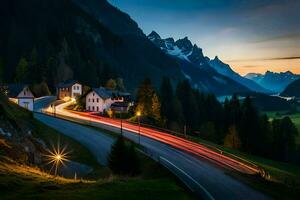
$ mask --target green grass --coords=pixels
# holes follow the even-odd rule
[[[271,120],[275,118],[282,118],[287,116],[290,117],[293,122],[297,128],[299,133],[298,137],[296,139],[297,144],[300,145],[300,112],[295,113],[291,114],[290,114],[286,111],[282,111],[278,112],[275,111],[271,112],[266,112],[266,113]]]
[[[0,155],[0,184],[1,200],[10,199],[65,199],[98,199],[149,199],[153,200],[158,199],[194,199],[180,181],[167,170],[157,163],[142,154],[138,154],[141,160],[141,174],[137,177],[117,177],[111,174],[111,171],[106,167],[100,166],[96,161],[92,154],[81,144],[34,119],[31,113],[12,104],[4,105],[6,114],[21,128],[33,130],[33,136],[42,140],[48,144],[56,143],[59,140],[61,144],[67,144],[69,148],[73,150],[70,159],[74,161],[86,164],[93,167],[94,171],[86,177],[90,181],[81,181],[56,177],[40,171],[39,169],[17,164],[5,155]],[[6,143],[1,140],[3,145]],[[0,104],[4,103],[0,101]]]
[[[36,174],[28,172],[24,173],[20,172],[12,172],[8,173],[0,170],[0,186],[1,198],[2,200],[11,199],[48,199],[52,200],[69,199],[87,199],[91,200],[96,199],[147,199],[151,200],[160,199],[192,199],[184,190],[180,188],[168,179],[154,179],[146,180],[139,178],[132,179],[120,178],[101,180],[94,182],[84,182],[65,180],[55,179],[52,177],[43,177],[43,174]]]
[[[179,181],[165,169],[150,159],[141,154],[139,154],[142,166],[142,172],[140,176],[131,178],[129,177],[120,177],[108,176],[110,177],[89,181],[85,180],[81,181],[57,177],[57,178],[42,172],[39,169],[12,164],[5,164],[0,161],[0,186],[1,198],[2,200],[11,199],[51,199],[55,200],[64,199],[91,199],[89,200],[98,199],[147,199],[151,200],[162,199],[194,199],[192,195],[186,191]]]

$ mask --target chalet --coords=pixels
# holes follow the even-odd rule
[[[101,113],[110,109],[113,104],[118,103],[125,103],[123,104],[124,106],[126,102],[130,102],[131,95],[128,93],[106,89],[106,88],[101,87],[99,88],[93,88],[86,96],[86,110],[88,111],[95,112],[99,112]],[[123,105],[122,110],[124,107]]]
[[[8,84],[10,85],[3,86],[4,93],[8,96],[9,100],[28,110],[33,111],[34,107],[34,98],[35,98],[33,93],[30,89],[28,85],[20,84]]]
[[[83,87],[78,81],[72,80],[68,80],[70,81],[66,81],[57,85],[57,98],[60,100],[65,100],[76,99],[76,97],[82,95],[82,87]]]

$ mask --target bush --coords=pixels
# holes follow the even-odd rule
[[[136,175],[140,173],[140,162],[135,149],[134,145],[132,144],[129,146],[125,144],[124,139],[121,135],[112,147],[110,155],[108,160],[110,169],[116,174],[121,175],[127,175],[132,176]]]

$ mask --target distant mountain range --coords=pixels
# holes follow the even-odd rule
[[[295,81],[294,81],[288,85],[285,89],[281,94],[281,96],[289,97],[293,97],[300,98],[300,79],[299,79]]]
[[[187,66],[184,65],[184,63],[188,63],[193,66],[199,70],[209,73],[211,78],[220,83],[224,83],[228,82],[228,78],[245,87],[253,91],[266,93],[270,92],[253,81],[245,78],[241,76],[237,73],[233,71],[229,65],[221,61],[217,56],[212,60],[204,55],[202,49],[197,46],[190,41],[187,37],[180,39],[176,41],[172,38],[162,39],[159,34],[153,31],[147,36],[153,43],[167,54],[180,59],[183,64],[182,71],[186,74],[187,78],[193,76],[188,71]],[[206,85],[202,83],[195,84],[199,87],[203,86],[205,87]]]
[[[291,72],[290,71],[277,73],[275,72],[267,71],[265,74],[251,73],[248,74],[244,77],[250,80],[254,81],[258,84],[267,89],[275,93],[280,93],[291,83],[296,80],[300,78],[300,75],[294,74]]]

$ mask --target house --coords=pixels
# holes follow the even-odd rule
[[[117,103],[126,102],[130,102],[131,96],[129,93],[126,93],[118,91],[111,90],[101,87],[99,88],[93,88],[86,96],[86,110],[89,111],[94,112],[98,112],[102,113],[107,110],[110,109],[112,104]]]
[[[35,98],[33,93],[30,89],[28,85],[20,84],[8,84],[10,85],[3,86],[4,93],[6,94],[11,102],[15,103],[24,108],[28,110],[33,111],[34,107],[34,98]]]
[[[82,91],[83,87],[78,81],[74,80],[69,80],[67,81],[66,81],[57,85],[57,98],[60,100],[67,100],[65,101],[72,99],[76,99],[76,97],[82,95]]]
[[[132,103],[130,102],[126,102],[127,101],[123,102],[116,102],[112,104],[110,108],[111,108],[111,110],[115,113],[124,113],[129,111],[129,109],[132,105]]]

